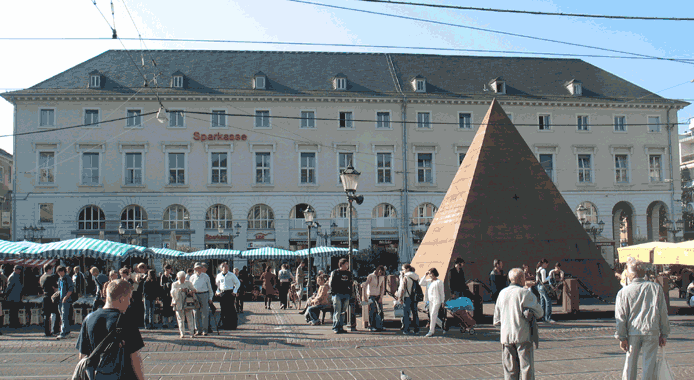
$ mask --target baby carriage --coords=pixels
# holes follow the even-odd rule
[[[445,302],[443,307],[447,311],[446,320],[443,322],[445,327],[444,330],[448,331],[451,325],[458,324],[460,327],[460,333],[468,332],[471,336],[475,334],[474,326],[476,325],[476,321],[471,317],[474,310],[472,302],[468,297],[459,297],[458,298]]]

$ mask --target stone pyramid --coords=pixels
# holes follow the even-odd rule
[[[498,102],[494,99],[412,262],[418,274],[423,275],[431,267],[436,267],[447,288],[447,273],[457,257],[462,257],[466,263],[464,268],[467,279],[477,278],[486,284],[495,258],[503,260],[506,274],[512,268],[527,264],[533,273],[538,261],[547,257],[552,268],[555,262],[561,262],[563,271],[581,279],[595,294],[606,296],[615,295],[618,287],[612,271],[559,192]]]

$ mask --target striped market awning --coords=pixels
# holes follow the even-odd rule
[[[157,258],[166,258],[173,259],[180,258],[184,254],[183,252],[167,248],[147,248],[144,252],[145,255],[150,257]]]
[[[0,240],[0,258],[22,258],[26,256],[22,253],[31,247],[41,246],[42,244],[25,241],[14,242],[8,241]]]
[[[0,263],[7,263],[15,265],[20,265],[24,267],[42,267],[48,263],[54,264],[57,260],[53,259],[46,259],[38,258],[40,259],[22,258],[7,258],[5,259],[0,259]]]
[[[236,250],[211,248],[209,249],[193,252],[183,253],[180,257],[181,259],[194,260],[209,260],[213,259],[222,260],[233,260],[234,258],[238,258],[242,251]]]
[[[322,246],[320,247],[312,247],[310,250],[312,257],[328,257],[344,255],[348,254],[349,248],[334,247],[330,247]],[[308,248],[294,252],[296,255],[302,257],[308,257]],[[357,250],[353,248],[353,254],[357,252]]]
[[[31,247],[24,251],[22,255],[34,255],[44,258],[55,258],[88,257],[109,260],[118,260],[127,258],[130,255],[142,255],[146,248],[133,245],[125,244],[111,241],[81,237],[79,238],[61,241],[43,244],[37,247]]]
[[[277,248],[269,247],[260,248],[251,250],[244,251],[240,254],[240,258],[243,259],[253,260],[260,259],[281,259],[297,257],[296,252]]]

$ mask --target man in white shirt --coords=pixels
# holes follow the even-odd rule
[[[227,262],[225,262],[220,265],[220,273],[218,273],[216,277],[217,293],[220,297],[221,319],[222,329],[227,330],[236,330],[237,326],[237,314],[235,306],[235,296],[236,298],[240,286],[240,282],[236,275],[229,271],[229,266]]]
[[[204,267],[202,263],[198,262],[194,265],[195,274],[191,275],[189,280],[196,290],[196,296],[198,299],[200,305],[199,309],[194,310],[194,314],[196,329],[196,335],[207,335],[206,330],[208,326],[209,310],[209,306],[212,302],[212,288],[209,277],[204,271]]]
[[[500,341],[502,345],[502,362],[504,370],[504,380],[534,379],[534,349],[531,337],[531,319],[523,315],[526,310],[530,312],[538,319],[542,317],[544,312],[531,290],[523,288],[525,281],[525,276],[523,270],[519,268],[514,268],[509,273],[510,285],[500,291],[495,307],[493,321],[494,325],[501,325]]]

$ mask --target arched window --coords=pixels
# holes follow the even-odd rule
[[[268,206],[263,204],[258,204],[251,208],[248,214],[248,228],[255,229],[274,229],[274,213],[272,209]]]
[[[397,213],[395,207],[387,203],[381,203],[374,208],[372,214],[372,218],[397,218]]]
[[[412,223],[416,225],[426,225],[431,223],[437,210],[436,206],[430,203],[424,203],[419,205],[416,209],[414,214],[412,218]]]
[[[180,205],[173,205],[166,208],[163,215],[163,229],[190,229],[190,219],[189,214],[186,208]]]
[[[226,206],[221,204],[217,204],[212,206],[207,210],[206,215],[206,229],[216,229],[221,226],[223,228],[233,228],[232,215],[230,209]]]
[[[135,229],[139,224],[143,229],[147,229],[147,215],[144,209],[137,205],[129,205],[122,211],[120,221],[121,219],[121,225],[126,229]]]
[[[101,230],[105,229],[105,214],[100,208],[96,206],[91,205],[83,208],[80,212],[78,218],[78,230]]]
[[[349,207],[347,203],[342,203],[338,205],[332,210],[331,214],[331,218],[334,219],[347,219],[349,215],[349,210],[348,212]],[[353,219],[357,218],[357,213],[355,208],[352,208],[352,217]]]
[[[598,211],[596,207],[592,202],[585,201],[581,203],[578,205],[577,210],[581,207],[585,208],[585,215],[586,221],[590,222],[592,224],[597,224],[598,222]]]

